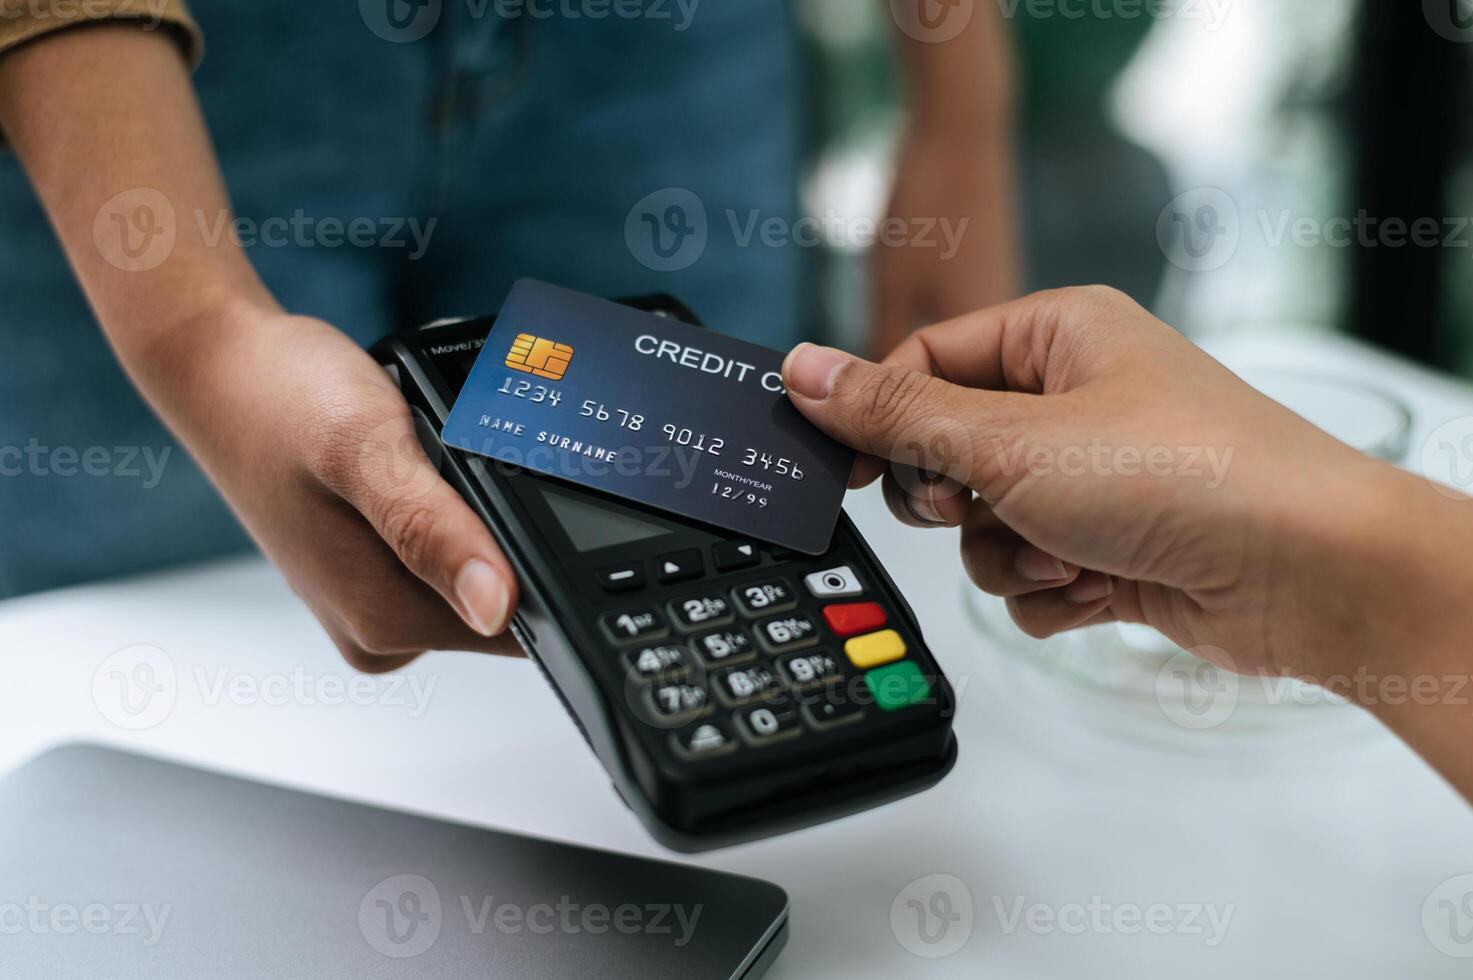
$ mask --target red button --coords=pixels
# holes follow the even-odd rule
[[[883,608],[876,602],[858,602],[860,603],[836,604],[825,606],[822,613],[831,630],[840,636],[847,636],[874,630],[885,625],[887,621],[887,616]]]

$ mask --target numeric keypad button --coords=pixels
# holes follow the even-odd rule
[[[599,618],[600,625],[609,639],[616,644],[623,645],[659,638],[667,634],[669,630],[659,612],[651,608],[637,608],[628,610],[618,610],[605,613]]]
[[[670,645],[658,645],[645,647],[627,652],[624,656],[625,662],[631,674],[641,680],[672,679],[684,676],[690,667],[691,653],[684,646]]]
[[[805,689],[819,686],[836,681],[844,675],[838,660],[828,650],[811,650],[784,655],[777,661],[779,669],[790,685],[796,689]]]
[[[712,666],[720,666],[740,662],[751,658],[755,652],[753,641],[749,634],[740,629],[725,629],[698,634],[692,638],[692,645],[703,663]]]
[[[777,654],[814,645],[819,641],[819,626],[812,616],[804,612],[772,617],[758,622],[755,629],[759,643],[768,653]]]
[[[759,699],[774,696],[782,691],[781,682],[777,674],[767,667],[755,665],[746,667],[728,669],[714,676],[714,684],[718,695],[727,705],[738,706]]]
[[[738,726],[744,740],[755,746],[761,746],[795,737],[802,733],[802,724],[795,705],[786,700],[737,710],[736,717]]]
[[[742,613],[749,617],[756,617],[787,610],[796,605],[796,598],[789,584],[781,579],[772,579],[744,584],[733,589],[733,597]]]
[[[731,621],[733,617],[731,606],[723,596],[713,594],[687,597],[670,601],[668,607],[671,616],[677,627],[684,632],[720,625]]]
[[[685,683],[671,683],[648,688],[649,707],[655,719],[660,722],[674,724],[698,718],[712,709],[706,687]]]

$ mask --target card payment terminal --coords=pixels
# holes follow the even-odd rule
[[[521,600],[511,631],[552,684],[626,802],[658,840],[677,851],[697,851],[783,832],[892,801],[932,785],[948,772],[956,758],[953,691],[926,646],[914,615],[847,515],[842,515],[827,553],[815,557],[724,534],[722,530],[439,444],[439,431],[495,321],[491,317],[440,322],[380,342],[372,352],[396,379],[413,411],[431,459],[489,526],[520,578]],[[633,307],[695,323],[692,313],[667,296],[627,301]]]

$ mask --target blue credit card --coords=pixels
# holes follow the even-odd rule
[[[815,429],[788,401],[779,376],[784,353],[532,279],[515,284],[442,430],[446,445],[586,486],[809,554],[827,551],[856,454]]]

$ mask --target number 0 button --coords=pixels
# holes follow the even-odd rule
[[[762,745],[799,735],[803,729],[794,706],[783,702],[739,710],[736,715],[742,735],[752,745]]]

